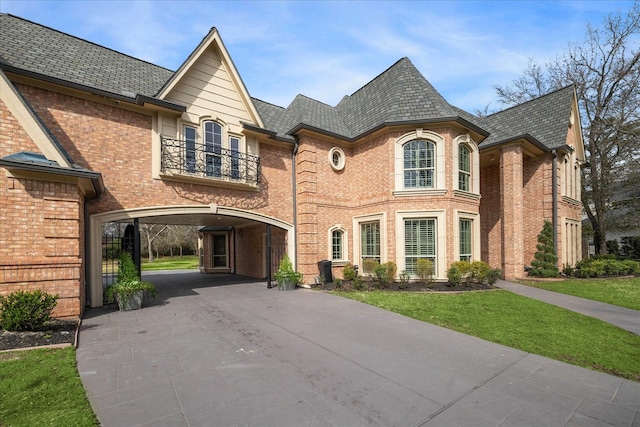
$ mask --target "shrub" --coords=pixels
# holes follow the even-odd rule
[[[397,270],[397,266],[392,260],[383,264],[376,265],[374,272],[378,280],[380,287],[388,286],[394,281]]]
[[[342,288],[343,283],[342,279],[338,278],[337,277],[334,281],[334,286],[337,290],[338,289]]]
[[[357,274],[355,268],[352,263],[348,263],[344,265],[343,270],[343,279],[349,281],[351,281],[355,279]]]
[[[417,274],[421,283],[427,286],[431,286],[433,283],[433,274],[434,276],[433,262],[429,259],[421,258],[417,260],[416,271]]]
[[[625,274],[636,275],[640,275],[640,262],[638,262],[630,260],[623,260],[622,263],[626,270]]]
[[[620,255],[625,258],[640,260],[640,236],[626,236],[621,238],[622,245],[620,249]]]
[[[459,267],[453,263],[451,267],[447,270],[447,276],[449,284],[450,287],[454,287],[459,285],[462,279],[463,274],[462,273]]]
[[[563,269],[562,271],[564,275],[570,277],[574,275],[575,269],[574,267],[567,263],[568,264],[564,264]]]
[[[6,296],[0,296],[0,323],[3,329],[14,331],[27,331],[36,330],[41,327],[51,318],[51,314],[57,302],[58,297],[39,290],[34,291],[20,291],[14,292]]]
[[[402,290],[407,289],[410,279],[410,274],[403,270],[400,274],[399,277],[399,281],[398,288]]]
[[[582,278],[588,278],[608,276],[631,275],[631,274],[635,275],[640,274],[640,263],[635,261],[629,260],[620,261],[611,257],[609,254],[604,256],[598,256],[585,259],[577,263],[574,272],[574,276]]]
[[[134,264],[130,252],[125,251],[120,254],[119,260],[117,282],[126,282],[136,280],[140,280],[137,269]]]
[[[464,284],[468,283],[471,279],[472,268],[471,267],[471,263],[467,261],[458,261],[452,263],[450,267],[452,267],[456,269],[460,275],[460,280],[459,278],[458,284]]]
[[[365,289],[367,287],[366,286],[362,278],[363,277],[358,276],[353,280],[352,285],[352,289],[356,291],[361,291]]]
[[[528,274],[535,277],[559,277],[559,271],[557,265],[557,257],[553,242],[553,228],[551,222],[547,220],[545,220],[543,227],[537,238],[538,242],[536,247],[537,249],[532,262],[532,267]]]
[[[376,267],[380,264],[377,260],[373,259],[364,259],[362,265],[363,263],[363,273],[370,274],[374,274],[375,272]]]
[[[491,268],[488,263],[481,261],[467,262],[469,261],[458,261],[451,264],[450,269],[446,272],[451,286],[456,286],[462,283],[464,284],[475,283],[479,284],[492,285],[501,277],[502,270]]]
[[[488,274],[486,279],[488,284],[492,285],[496,283],[502,276],[502,270],[498,268],[491,268]]]

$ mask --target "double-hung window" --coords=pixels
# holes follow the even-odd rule
[[[407,143],[403,146],[404,172],[404,189],[434,188],[435,166],[435,145],[431,142],[424,140],[414,140]]]
[[[230,159],[231,179],[240,179],[240,158],[239,154],[240,150],[240,138],[233,136],[229,136],[230,154]]]
[[[465,191],[471,191],[471,154],[469,148],[463,144],[458,144],[458,189]]]
[[[185,150],[185,166],[184,170],[189,173],[196,173],[196,152],[197,132],[195,128],[190,126],[184,126]]]
[[[405,255],[405,271],[410,274],[415,274],[417,271],[417,261],[422,258],[431,260],[436,267],[436,248],[437,244],[436,237],[436,220],[427,218],[404,219]]]
[[[206,172],[206,176],[221,177],[222,175],[222,128],[220,124],[212,121],[205,121],[204,126],[205,154]]]
[[[473,245],[472,234],[472,228],[473,222],[469,219],[459,219],[459,245],[460,261],[467,261],[471,262],[472,258],[472,249]]]
[[[364,261],[370,259],[380,263],[381,259],[380,236],[380,221],[364,222],[360,224],[361,250],[361,256],[363,268],[364,270]],[[366,273],[371,273],[373,272],[363,271]]]

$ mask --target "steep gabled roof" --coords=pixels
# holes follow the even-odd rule
[[[501,143],[518,136],[528,135],[550,150],[566,146],[566,137],[574,99],[574,86],[568,86],[540,97],[515,106],[480,119],[486,129],[492,134],[479,145],[481,149]]]
[[[134,98],[138,94],[153,98],[166,81],[173,75],[173,71],[129,56],[87,41],[9,14],[0,14],[0,67],[13,71],[23,71],[126,97]]]

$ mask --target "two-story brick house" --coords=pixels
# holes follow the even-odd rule
[[[476,117],[449,104],[405,57],[334,107],[300,95],[286,109],[251,97],[216,30],[212,29],[177,71],[171,71],[11,15],[0,15],[0,203],[3,219],[0,228],[0,293],[36,287],[62,295],[56,315],[80,315],[87,300],[92,307],[102,305],[102,223],[117,221],[203,225],[201,271],[224,271],[261,278],[268,276],[269,241],[286,242],[288,252],[309,283],[318,273],[318,260],[332,260],[337,277],[346,261],[360,266],[365,258],[396,262],[399,271],[412,272],[417,258],[433,259],[437,278],[445,280],[447,267],[455,260],[484,260],[503,270],[506,278],[520,277],[535,251],[536,237],[545,219],[553,220],[560,263],[574,264],[580,257],[580,170],[584,155],[576,95],[570,87],[487,117]]]

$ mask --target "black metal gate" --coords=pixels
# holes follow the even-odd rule
[[[275,285],[275,273],[278,271],[279,265],[284,256],[287,252],[287,247],[286,234],[275,232],[277,233],[272,233],[271,225],[267,224],[267,285],[269,288]]]
[[[102,228],[102,280],[103,288],[117,281],[119,258],[122,252],[129,252],[140,275],[141,269],[140,258],[140,240],[138,220],[135,218],[133,222],[113,222],[103,223]]]

